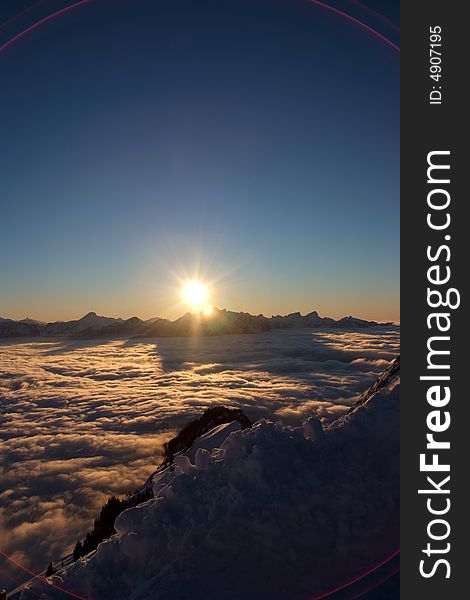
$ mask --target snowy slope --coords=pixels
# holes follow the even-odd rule
[[[175,600],[286,600],[306,600],[362,573],[398,549],[399,471],[399,362],[395,362],[349,414],[337,420],[325,432],[313,414],[303,428],[294,429],[262,420],[249,429],[239,430],[232,424],[211,432],[184,456],[176,457],[174,470],[168,469],[154,478],[154,499],[120,514],[116,522],[117,534],[99,546],[96,553],[65,570],[55,581],[92,600]]]

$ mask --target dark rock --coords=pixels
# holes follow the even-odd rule
[[[162,463],[162,467],[169,466],[173,461],[174,456],[178,453],[188,451],[197,438],[203,435],[213,428],[219,425],[235,421],[239,422],[243,429],[250,428],[253,424],[240,409],[229,408],[222,406],[207,408],[201,417],[193,421],[183,428],[177,436],[164,445],[164,459]]]

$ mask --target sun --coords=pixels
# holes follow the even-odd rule
[[[201,282],[197,281],[189,281],[183,285],[182,295],[185,302],[194,308],[199,308],[206,303],[208,296],[208,289],[206,285]]]

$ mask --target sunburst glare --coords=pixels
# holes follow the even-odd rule
[[[185,283],[183,287],[182,294],[184,301],[193,308],[200,308],[206,303],[208,296],[208,290],[207,286],[203,283],[199,281],[190,281]]]

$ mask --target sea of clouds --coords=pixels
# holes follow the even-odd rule
[[[290,330],[251,335],[235,335],[210,338],[174,338],[154,340],[87,341],[51,340],[1,341],[0,356],[3,369],[0,375],[0,536],[2,549],[27,566],[40,570],[52,559],[65,555],[90,527],[106,496],[125,494],[139,487],[160,462],[162,445],[178,429],[209,406],[226,405],[242,408],[251,419],[269,418],[295,425],[314,413],[326,422],[342,414],[376,378],[399,351],[399,329],[392,328],[357,332]],[[23,577],[0,563],[0,585],[11,586]]]

